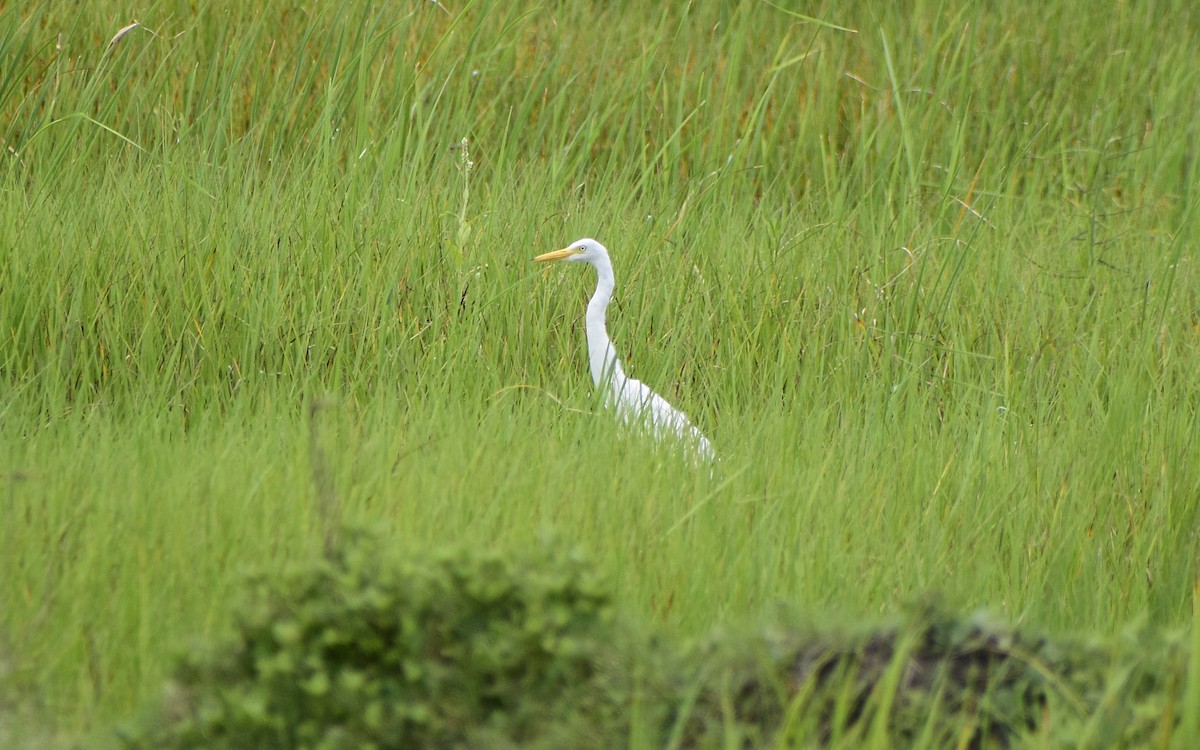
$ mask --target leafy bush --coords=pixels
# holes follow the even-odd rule
[[[213,748],[227,747],[380,748],[452,747],[479,735],[527,744],[571,717],[603,711],[610,690],[604,674],[618,658],[609,602],[594,573],[576,556],[544,550],[517,560],[496,553],[436,552],[424,560],[389,559],[378,542],[359,539],[332,555],[303,566],[278,579],[258,577],[238,620],[234,643],[184,660],[170,697],[153,718],[123,732],[128,747]]]
[[[1030,657],[1043,643],[978,617],[958,618],[931,607],[913,613],[900,625],[853,633],[811,630],[794,624],[747,633],[726,633],[705,643],[699,660],[720,664],[720,674],[703,692],[697,728],[701,735],[735,732],[753,746],[803,746],[815,737],[835,745],[870,745],[871,738],[887,747],[1009,747],[1015,738],[1036,728],[1046,706],[1048,685],[1045,675]]]
[[[911,609],[899,624],[846,632],[797,624],[796,619],[750,631],[718,633],[699,646],[685,661],[701,666],[705,675],[687,731],[689,748],[728,746],[730,736],[742,747],[1008,748],[1022,745],[1033,736],[1046,747],[1165,747],[1174,736],[1190,747],[1188,730],[1179,723],[1188,661],[1181,641],[1139,632],[1124,639],[1087,642],[1041,637],[1001,624],[982,614],[963,617],[929,601]]]

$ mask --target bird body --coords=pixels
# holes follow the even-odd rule
[[[597,272],[597,287],[588,304],[585,319],[590,371],[595,386],[603,391],[605,407],[612,408],[628,425],[648,428],[656,437],[672,436],[687,443],[698,456],[711,460],[715,455],[710,443],[685,415],[640,381],[626,376],[607,331],[605,315],[616,285],[611,260],[605,247],[594,239],[586,238],[574,242],[567,248],[537,256],[534,260],[540,262],[564,260],[589,263]]]

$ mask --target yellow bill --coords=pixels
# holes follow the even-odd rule
[[[584,251],[575,247],[570,247],[564,249],[552,251],[538,256],[533,259],[536,262],[541,262],[562,260],[571,256],[580,254]]]

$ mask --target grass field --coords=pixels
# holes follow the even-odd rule
[[[886,3],[366,2],[154,3],[138,10],[110,1],[3,5],[0,15],[0,683],[9,732],[67,737],[99,727],[155,696],[176,652],[225,628],[243,575],[320,553],[330,497],[348,522],[380,525],[399,548],[455,543],[515,550],[550,532],[584,548],[609,579],[624,612],[687,637],[761,616],[782,603],[839,622],[881,618],[930,591],[961,612],[980,608],[1041,632],[1113,636],[1133,628],[1164,634],[1192,628],[1200,542],[1200,276],[1195,251],[1200,238],[1200,14],[1185,1],[1134,3]],[[589,268],[534,266],[532,256],[593,235],[612,250],[619,285],[608,325],[628,370],[689,414],[722,456],[712,475],[623,432],[599,407],[588,376],[581,315],[595,279]]]

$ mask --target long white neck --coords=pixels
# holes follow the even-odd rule
[[[608,257],[604,256],[592,263],[597,273],[597,287],[588,304],[585,317],[590,369],[595,386],[599,386],[606,382],[621,383],[626,378],[606,329],[606,310],[611,300],[615,282],[612,266]]]

